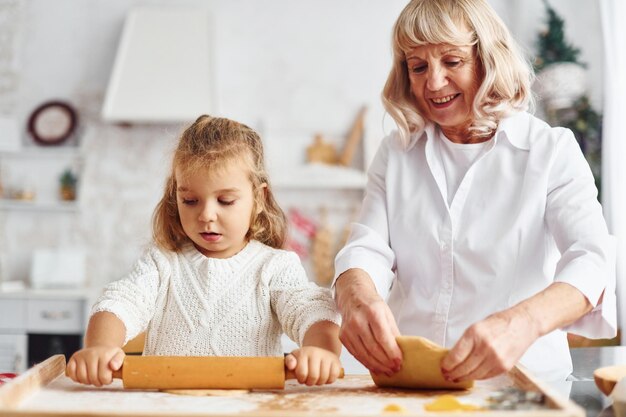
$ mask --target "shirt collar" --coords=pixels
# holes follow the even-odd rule
[[[507,139],[514,147],[524,150],[530,150],[529,129],[529,121],[530,115],[526,112],[517,112],[506,117],[501,120],[496,131],[495,138],[495,142],[499,141],[501,137]],[[436,132],[435,125],[431,122],[426,122],[424,128],[410,136],[409,143],[406,150],[410,150],[417,142],[423,138],[434,141]]]
[[[526,112],[516,112],[502,119],[499,123],[495,136],[495,140],[498,141],[502,137],[506,138],[514,147],[523,150],[530,150],[530,140],[529,129],[530,125],[529,121],[530,115]]]
[[[409,142],[406,148],[407,151],[411,149],[417,142],[423,138],[428,138],[429,141],[435,139],[436,130],[435,129],[435,124],[427,121],[425,124],[424,128],[410,135]]]

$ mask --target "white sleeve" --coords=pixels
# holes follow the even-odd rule
[[[105,311],[115,314],[124,324],[126,328],[125,343],[144,331],[147,327],[154,314],[160,279],[160,275],[156,258],[163,255],[154,248],[149,250],[137,261],[129,274],[120,280],[112,282],[106,286],[103,293],[98,299],[92,308],[91,315],[100,312]]]
[[[386,192],[387,171],[388,167],[390,148],[394,136],[384,138],[380,146],[368,172],[368,180],[359,218],[356,223],[352,223],[350,236],[346,244],[337,255],[335,261],[335,275],[332,286],[334,287],[337,277],[342,273],[351,268],[358,268],[367,272],[373,281],[378,292],[383,298],[387,296],[395,275],[395,255],[390,247],[389,238],[389,229]]]
[[[559,135],[554,161],[551,167],[549,177],[546,213],[546,222],[561,253],[561,257],[556,268],[555,281],[568,283],[578,289],[594,307],[592,311],[563,330],[592,338],[607,338],[615,336],[617,327],[616,320],[615,276],[615,239],[608,232],[597,197],[597,191],[591,171],[571,131],[567,129],[556,129]],[[602,302],[598,302],[602,295]]]
[[[283,330],[287,336],[301,346],[307,330],[314,324],[321,321],[330,321],[340,326],[341,319],[329,289],[320,287],[307,279],[306,273],[297,255],[292,252],[281,251],[272,258],[265,267],[263,273],[269,275],[270,300],[272,309],[280,323]]]

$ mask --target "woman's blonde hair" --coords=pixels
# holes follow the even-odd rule
[[[261,139],[255,131],[247,126],[232,120],[203,115],[183,131],[173,157],[170,174],[166,181],[164,193],[153,214],[153,237],[158,246],[166,250],[179,251],[187,243],[191,241],[183,231],[177,207],[177,190],[176,175],[177,169],[180,175],[190,175],[206,169],[224,169],[230,161],[245,161],[249,169],[249,175],[255,195],[250,226],[246,238],[256,240],[275,248],[281,248],[284,244],[286,232],[286,217],[274,198],[264,162],[264,153]]]
[[[414,48],[426,44],[449,44],[457,46],[474,46],[478,60],[482,81],[476,94],[472,109],[473,114],[470,135],[474,138],[484,138],[492,135],[501,119],[514,111],[526,110],[534,104],[531,89],[534,74],[531,66],[504,24],[486,0],[412,0],[403,10],[395,23],[392,36],[393,64],[382,93],[382,101],[386,110],[396,122],[403,143],[408,144],[410,134],[423,128],[425,121],[418,111],[411,91],[405,54]]]

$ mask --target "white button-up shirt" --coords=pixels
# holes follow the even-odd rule
[[[592,174],[571,131],[563,128],[551,128],[544,122],[527,113],[518,113],[501,121],[493,139],[486,150],[469,168],[449,205],[445,173],[435,145],[438,139],[433,124],[413,134],[405,148],[395,132],[384,139],[370,169],[366,192],[359,220],[353,224],[349,241],[337,256],[335,263],[336,276],[351,268],[362,268],[371,276],[379,293],[386,297],[402,334],[423,336],[451,348],[469,326],[495,312],[504,310],[541,291],[554,282],[565,282],[580,290],[595,309],[571,325],[539,338],[522,357],[521,363],[543,378],[564,378],[573,370],[565,331],[593,338],[614,337],[616,330],[615,274],[615,242],[606,227]]]

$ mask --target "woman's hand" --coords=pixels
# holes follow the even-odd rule
[[[341,370],[341,364],[338,356],[332,352],[318,347],[310,346],[304,346],[291,352],[285,359],[285,365],[287,369],[294,372],[299,383],[309,386],[329,384],[334,382],[339,377]]]
[[[373,373],[391,375],[400,370],[402,361],[402,353],[394,338],[400,334],[393,316],[388,306],[378,294],[372,281],[365,271],[358,269],[350,269],[342,274],[336,281],[336,300],[342,316],[342,324],[340,332],[340,340],[350,353]]]
[[[554,282],[544,290],[508,309],[494,314],[468,328],[463,335],[442,362],[442,372],[448,380],[459,380],[488,379],[511,369],[535,340],[544,335],[573,322],[592,310],[593,306],[579,290],[569,284],[561,282]]]
[[[102,346],[94,346],[82,349],[73,354],[66,367],[66,375],[74,381],[80,383],[100,387],[112,383],[112,372],[118,370],[122,366],[125,356],[124,352],[120,347]]]
[[[442,362],[442,373],[447,380],[456,381],[477,380],[490,378],[512,369],[531,344],[541,335],[528,314],[522,309],[512,308],[492,315],[468,328]]]

